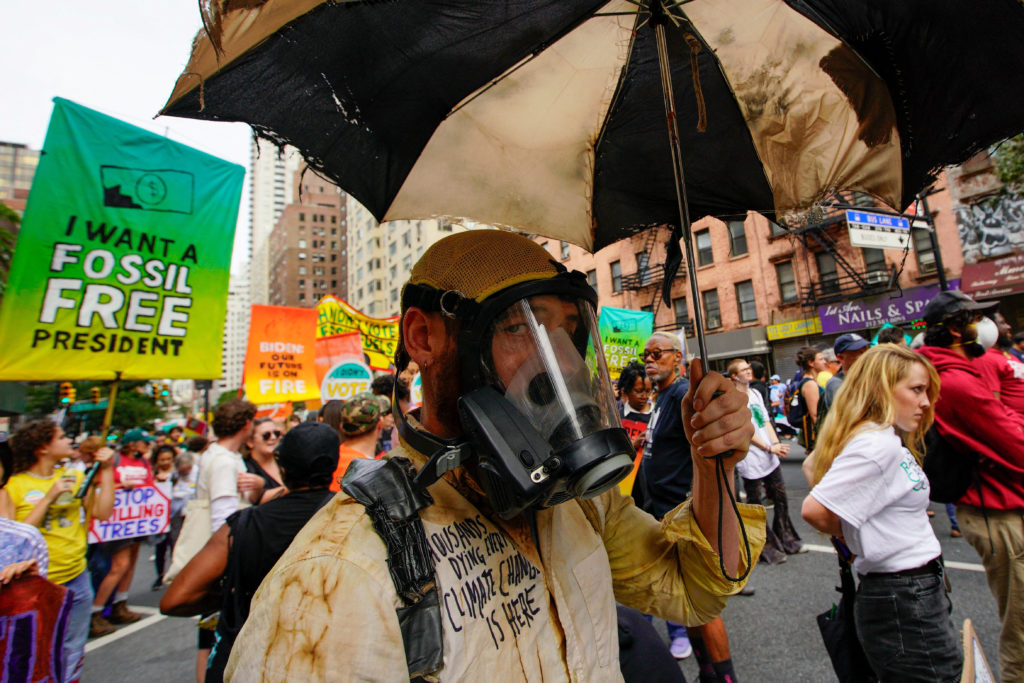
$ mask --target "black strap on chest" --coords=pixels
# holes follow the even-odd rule
[[[387,563],[394,586],[404,606],[397,610],[410,678],[414,679],[437,672],[443,667],[442,623],[437,583],[432,559],[419,511],[434,503],[428,492],[413,484],[414,468],[407,458],[396,457],[386,460],[355,459],[350,464],[342,481],[342,490],[365,507],[375,530],[384,542],[388,553]]]

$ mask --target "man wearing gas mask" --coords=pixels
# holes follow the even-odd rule
[[[764,541],[764,509],[744,506],[740,511],[752,554],[741,553],[737,520],[718,493],[715,455],[732,451],[721,461],[730,483],[735,462],[745,454],[752,431],[745,398],[718,374],[704,377],[698,362],[691,374],[694,388],[683,399],[682,418],[695,449],[693,497],[657,522],[618,492],[617,482],[632,469],[633,449],[619,421],[597,331],[595,293],[582,273],[568,273],[539,244],[504,231],[473,231],[449,236],[426,251],[403,289],[398,370],[413,360],[423,373],[421,410],[395,418],[402,442],[382,461],[355,461],[344,478],[343,491],[310,521],[259,588],[226,672],[239,680],[484,680],[620,680],[615,601],[688,625],[713,620],[745,582],[732,580],[756,560]]]
[[[963,535],[979,553],[1002,620],[999,649],[1001,676],[1006,681],[1024,681],[1024,604],[1019,603],[1024,593],[1024,570],[1019,559],[1024,552],[1024,534],[1020,518],[1024,510],[1024,418],[1001,402],[983,381],[975,360],[985,354],[985,346],[979,339],[979,328],[990,346],[995,336],[985,329],[992,323],[984,314],[992,312],[998,304],[976,302],[962,292],[954,290],[939,293],[924,308],[923,317],[928,326],[924,346],[917,350],[935,365],[941,380],[940,394],[935,407],[935,422],[940,436],[960,453],[977,455],[978,463],[972,474],[972,482],[956,505],[956,516]]]

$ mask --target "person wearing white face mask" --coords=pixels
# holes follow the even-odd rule
[[[995,397],[1017,413],[1024,414],[1024,365],[1008,352],[1012,348],[1011,329],[1001,314],[996,312],[993,320],[987,317],[978,323],[978,338],[980,343],[987,348],[986,353],[975,361],[983,380]]]
[[[1024,567],[1020,561],[1024,540],[1021,524],[1024,504],[1024,417],[1007,407],[983,382],[976,360],[986,353],[979,333],[989,334],[982,319],[998,304],[975,302],[960,291],[945,291],[935,296],[924,308],[923,317],[928,326],[924,346],[918,351],[935,365],[941,380],[939,398],[935,405],[935,423],[940,436],[957,452],[976,455],[979,463],[971,471],[971,482],[957,501],[956,516],[964,537],[979,554],[1002,621],[999,650],[1001,676],[1004,681],[1024,681]]]

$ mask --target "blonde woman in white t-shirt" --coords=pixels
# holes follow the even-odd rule
[[[812,527],[843,540],[854,555],[853,566],[860,579],[854,609],[858,636],[872,668],[881,681],[959,681],[963,658],[945,585],[940,546],[927,517],[929,482],[920,466],[925,433],[932,423],[940,383],[935,369],[924,357],[902,346],[884,343],[866,352],[851,368],[822,425],[813,459],[803,466],[812,489],[802,505],[802,516]]]

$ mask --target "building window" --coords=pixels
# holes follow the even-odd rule
[[[306,267],[304,266],[299,266],[298,269],[298,274],[303,275],[307,273]]]
[[[398,290],[396,289],[392,289],[390,293],[391,302],[394,303],[398,302]]]
[[[675,318],[675,323],[677,327],[683,327],[688,321],[688,316],[685,296],[673,300],[673,307]]]
[[[597,277],[596,270],[588,270],[586,274],[588,283],[593,289],[597,290]]]
[[[709,228],[696,233],[697,261],[699,266],[709,265],[713,263],[713,253]]]
[[[402,244],[407,247],[411,245],[411,235],[410,231],[406,231],[402,237]]]
[[[770,226],[770,238],[778,237],[787,234],[787,229],[777,223],[773,221],[768,221]]]
[[[775,264],[781,302],[784,304],[795,303],[798,299],[798,295],[793,267],[791,260]]]
[[[645,285],[649,284],[651,280],[650,271],[648,266],[649,262],[649,255],[645,252],[639,252],[635,255],[637,263],[637,273],[640,284]]]
[[[298,287],[305,287],[305,279],[298,279]]]
[[[612,291],[617,293],[622,291],[622,280],[621,265],[619,261],[610,262],[610,268],[612,280]]]
[[[823,293],[838,293],[840,289],[838,272],[836,262],[832,254],[825,251],[816,254],[816,260],[818,269],[820,286]]]
[[[298,242],[298,247],[302,249],[306,248],[307,244],[305,239],[299,239]]]
[[[412,266],[411,256],[405,256],[402,263],[403,269],[408,272]]]
[[[716,329],[722,326],[718,294],[716,288],[702,292],[705,318],[705,327],[708,329]]]
[[[299,252],[298,255],[299,260],[305,260],[306,258],[306,253],[304,252]]]
[[[748,250],[745,231],[745,223],[742,221],[729,221],[728,226],[730,241],[730,256],[735,257],[747,254]]]
[[[305,220],[305,216],[304,213],[300,212],[298,215],[298,217],[299,221],[303,221]]]
[[[337,281],[335,280],[331,280],[331,287],[332,289],[336,289],[337,287]]]
[[[740,322],[752,322],[757,320],[757,309],[752,281],[748,280],[736,284],[735,286]]]
[[[570,252],[570,247],[568,241],[561,241],[560,245],[561,253],[561,260],[565,260],[569,258]]]
[[[870,273],[879,271],[883,272],[887,272],[887,267],[884,254],[884,250],[872,248],[863,248],[862,250],[865,263],[865,268],[866,272]]]
[[[937,267],[935,253],[929,231],[924,229],[911,229],[911,234],[918,265],[918,269],[921,274],[929,274],[937,272]]]
[[[298,295],[298,300],[301,302],[305,301],[305,299],[306,297],[304,292],[300,292]]]
[[[645,305],[641,305],[641,311],[644,312],[653,313],[653,305],[649,304]]]

